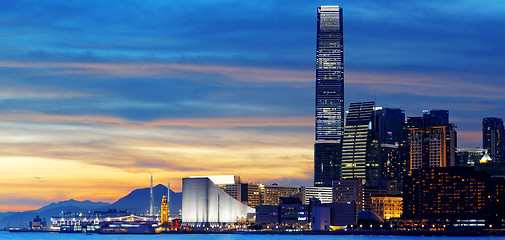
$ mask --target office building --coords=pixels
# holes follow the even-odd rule
[[[374,102],[365,102],[361,103],[351,103],[346,120],[346,124],[342,146],[342,179],[358,179],[365,180],[367,185],[377,185],[379,178],[379,154],[380,143],[372,128],[373,126],[372,122],[373,118]]]
[[[403,184],[403,216],[406,218],[444,218],[471,219],[504,218],[505,208],[503,204],[505,195],[503,191],[505,184],[505,180],[503,176],[492,176],[484,171],[476,171],[474,167],[439,167],[437,168],[430,168],[416,169],[412,170],[412,175],[405,177]]]
[[[483,137],[483,148],[488,150],[488,153],[492,160],[496,162],[505,162],[505,132],[503,120],[500,118],[489,117],[483,119],[483,129],[482,133]]]
[[[242,183],[241,188],[242,193],[243,193],[241,197],[242,197],[240,201],[244,204],[245,204],[251,207],[254,207],[262,204],[263,195],[264,189],[264,185],[255,183],[253,184],[249,183],[243,184],[245,183]]]
[[[452,124],[445,124],[446,120],[445,114],[440,114],[445,112],[445,110],[430,110],[430,113],[435,112],[438,114],[431,114],[425,113],[423,117],[409,117],[407,121],[407,129],[409,129],[410,166],[410,170],[424,168],[456,166],[456,160],[457,138],[456,126]]]
[[[409,156],[408,133],[405,123],[405,115],[402,109],[394,108],[377,108],[376,106],[374,113],[373,129],[378,137],[380,143],[379,168],[379,175],[382,180],[401,180],[403,175],[408,174],[409,164]]]
[[[282,224],[304,224],[309,223],[309,205],[305,204],[302,204],[299,198],[289,197],[281,197],[280,202],[279,210],[280,222]]]
[[[344,84],[343,41],[342,8],[335,6],[322,6],[318,8],[317,19],[317,39],[316,62],[316,140],[338,140],[342,139],[344,115]]]
[[[314,155],[314,186],[327,187],[331,187],[331,182],[340,178],[340,161],[341,141],[344,128],[344,85],[343,40],[342,9],[338,6],[320,6],[317,12],[316,72],[315,136]]]
[[[466,149],[460,148],[462,149],[457,149],[456,161],[456,165],[459,166],[468,166],[468,165],[472,166],[480,162],[480,161],[485,155],[488,156],[487,153],[487,149],[482,149],[478,148],[472,149]]]
[[[304,204],[308,204],[310,203],[310,199],[317,199],[322,203],[332,203],[333,194],[332,187],[309,187],[303,186],[301,187],[302,199],[302,203]]]
[[[356,211],[364,210],[364,204],[365,206],[364,197],[364,191],[363,180],[355,179],[345,179],[341,180],[337,180],[333,182],[333,202],[346,203],[355,203]]]
[[[397,218],[401,217],[402,213],[402,197],[392,197],[387,196],[383,197],[372,197],[371,200],[372,206],[371,210],[379,215],[381,218],[386,220],[392,218]]]
[[[301,188],[296,186],[290,186],[268,185],[264,185],[264,189],[262,205],[279,205],[280,203],[280,198],[283,197],[290,197],[296,195],[300,193]]]
[[[379,107],[375,108],[374,115],[376,119],[375,122],[375,128],[378,133],[378,137],[380,140],[381,144],[401,145],[402,143],[406,141],[408,132],[405,129],[405,115],[402,109],[394,108],[383,108]]]
[[[391,144],[381,144],[380,153],[379,167],[380,171],[380,178],[386,180],[400,180],[405,172],[406,167],[405,166],[408,162],[402,156],[401,152],[401,148],[397,145]]]
[[[411,128],[410,145],[410,153],[411,157],[410,166],[410,170],[415,169],[437,167],[455,166],[456,144],[456,134],[455,127],[447,125],[445,126],[437,126],[418,128]]]
[[[342,146],[340,142],[332,141],[320,141],[315,143],[314,148],[314,186],[319,187],[327,187],[331,186],[331,182],[341,178],[341,148]]]
[[[425,121],[428,121],[427,125],[445,125],[449,124],[449,111],[447,110],[437,110],[434,109],[430,110],[423,110],[423,119],[424,117]]]

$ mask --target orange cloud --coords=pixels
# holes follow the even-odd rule
[[[216,74],[234,79],[240,81],[277,81],[302,82],[313,81],[314,77],[313,71],[308,71],[292,69],[281,69],[253,67],[242,67],[219,65],[205,65],[189,64],[167,63],[82,63],[60,62],[12,62],[0,61],[0,67],[15,68],[52,68],[59,73],[66,74],[78,74],[134,76],[149,76],[154,77],[177,73],[195,73]]]
[[[116,126],[132,128],[158,127],[177,126],[208,128],[221,128],[244,127],[284,126],[314,126],[313,117],[253,117],[231,118],[189,118],[167,119],[162,119],[148,122],[128,120],[116,117],[106,116],[80,115],[51,115],[42,113],[27,111],[4,111],[0,116],[0,121],[19,121],[32,122],[55,123],[75,123],[97,125]]]
[[[48,201],[59,201],[69,199],[103,201],[113,202],[135,188],[147,187],[150,173],[155,175],[155,183],[165,184],[169,179],[174,190],[179,191],[181,187],[180,179],[192,175],[237,174],[247,181],[275,181],[279,179],[312,179],[313,132],[294,132],[254,129],[227,128],[218,121],[214,122],[204,119],[201,124],[195,120],[194,124],[197,128],[162,128],[169,123],[158,123],[145,126],[138,122],[133,123],[117,118],[103,118],[43,115],[23,112],[17,112],[22,115],[0,114],[0,162],[3,166],[0,170],[0,195],[9,198],[27,198],[38,196]],[[246,124],[250,126],[268,126],[264,119],[257,119]],[[308,124],[302,118],[300,123],[286,119],[288,125]],[[244,126],[240,121],[221,119],[237,126]],[[26,209],[26,205],[16,206],[9,210]],[[278,120],[273,123],[280,125],[285,120]],[[77,124],[61,124],[64,120]],[[18,121],[23,118],[37,120],[29,121]]]

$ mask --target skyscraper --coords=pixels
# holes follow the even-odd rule
[[[322,6],[318,8],[317,19],[317,38],[316,61],[316,81],[315,128],[314,169],[314,186],[331,186],[332,180],[338,179],[340,174],[340,157],[341,141],[343,133],[344,101],[344,79],[343,56],[343,38],[342,9],[338,6]]]
[[[448,112],[447,110],[430,110],[429,114],[424,113],[423,117],[409,117],[407,121],[407,129],[409,129],[410,164],[409,172],[415,169],[441,167],[455,166],[456,164],[457,134],[455,125],[449,123]]]
[[[373,127],[378,136],[380,144],[380,152],[379,159],[381,179],[390,180],[400,180],[404,174],[408,174],[409,151],[407,142],[408,132],[405,126],[405,115],[402,109],[395,108],[377,108],[374,112],[374,125]]]
[[[344,100],[344,78],[343,55],[342,9],[337,6],[321,6],[318,10],[316,65],[316,140],[340,140],[343,134]]]
[[[503,120],[500,118],[489,117],[483,119],[483,148],[488,150],[488,152],[492,160],[496,162],[504,162],[505,154],[504,155],[505,147],[505,132]]]
[[[342,146],[342,179],[359,179],[366,180],[367,184],[377,184],[379,177],[379,165],[378,161],[379,157],[379,140],[375,135],[372,128],[373,124],[372,122],[373,118],[374,102],[364,102],[362,103],[351,103],[347,116],[346,125]]]

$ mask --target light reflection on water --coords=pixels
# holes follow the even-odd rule
[[[351,236],[343,235],[255,235],[227,234],[210,235],[194,234],[168,234],[146,235],[111,235],[91,234],[93,235],[75,234],[45,233],[11,233],[3,231],[4,232],[0,232],[0,240],[27,240],[85,240],[115,240],[119,239],[138,240],[148,239],[149,240],[235,240],[372,240],[428,240],[471,240],[475,239],[482,240],[505,240],[505,236],[499,237],[488,236],[482,237],[447,237],[439,236],[435,237],[419,236],[377,236],[355,235]]]

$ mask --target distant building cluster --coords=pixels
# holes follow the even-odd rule
[[[244,211],[234,215],[230,220],[253,222],[267,229],[278,229],[287,226],[302,229],[326,230],[349,229],[436,230],[505,228],[505,166],[505,131],[502,118],[484,118],[483,123],[483,147],[473,149],[457,149],[457,125],[450,122],[449,111],[436,109],[425,110],[418,116],[406,117],[403,109],[378,107],[374,101],[351,103],[345,115],[344,106],[343,9],[337,6],[321,6],[317,12],[316,75],[314,165],[314,186],[283,186],[241,182],[238,177],[208,176],[214,189],[218,188],[235,200],[236,208],[254,208],[255,217],[251,219],[253,211]],[[209,207],[194,203],[183,197],[182,221],[187,222],[187,211],[208,211]],[[199,194],[205,194],[191,198],[206,199],[203,203],[210,204],[228,199],[216,192],[211,195],[202,190]],[[184,181],[184,195],[188,185],[192,178],[188,178]],[[218,202],[212,208],[221,208]]]
[[[267,230],[315,230],[322,231],[348,229],[421,230],[426,231],[481,229],[505,229],[505,130],[502,118],[483,118],[482,127],[483,148],[467,149],[457,149],[457,126],[450,121],[448,110],[427,109],[418,116],[406,117],[403,109],[379,107],[372,101],[350,103],[348,112],[344,115],[343,9],[337,6],[321,6],[317,12],[316,91],[315,102],[314,186],[287,186],[242,182],[240,177],[232,175],[187,177],[182,180],[182,204],[181,221],[169,216],[169,196],[163,196],[160,217],[153,217],[152,179],[149,217],[137,217],[132,215],[126,218],[147,222],[157,221],[168,229],[178,228],[180,223],[187,228],[208,229],[222,229],[230,226]],[[100,212],[90,216],[56,217],[51,220],[62,225],[74,225],[75,221],[97,224],[105,221]],[[37,217],[29,227],[37,230],[46,224]],[[122,222],[125,217],[108,214],[106,218]],[[120,224],[110,225],[105,229],[123,229]]]
[[[331,187],[333,196],[332,202],[355,204],[357,221],[353,223],[353,228],[373,228],[375,222],[380,226],[387,226],[405,230],[445,230],[453,228],[505,228],[505,216],[503,186],[505,179],[504,165],[505,161],[505,129],[502,119],[490,117],[483,119],[483,148],[467,149],[458,149],[456,125],[450,122],[449,110],[424,110],[420,116],[406,117],[403,110],[396,108],[385,108],[377,106],[374,101],[350,103],[347,115],[343,115],[344,97],[342,8],[330,6],[318,8],[317,48],[316,57],[316,96],[314,160],[314,187]],[[367,219],[366,224],[360,220],[360,216]]]

